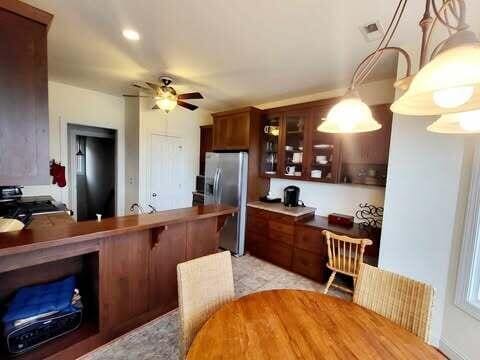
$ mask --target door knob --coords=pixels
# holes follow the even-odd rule
[[[158,195],[156,193],[152,193],[152,197],[156,197]]]

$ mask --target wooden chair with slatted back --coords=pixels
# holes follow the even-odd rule
[[[360,267],[359,275],[353,298],[353,302],[377,313],[408,330],[428,342],[432,311],[435,291],[432,286],[400,275],[395,273],[383,270],[363,263]]]
[[[365,247],[374,243],[369,239],[358,239],[340,235],[325,230],[322,233],[326,238],[328,254],[328,259],[327,268],[332,271],[323,294],[327,294],[330,287],[333,286],[349,293],[353,293],[353,290],[343,286],[333,283],[334,280],[337,273],[339,273],[353,277],[354,288],[356,283],[360,267],[363,262]]]
[[[213,313],[217,310],[224,304],[234,299],[234,285],[231,259],[231,255],[229,251],[214,254],[194,259],[177,265],[178,296],[179,300],[180,330],[180,359],[184,359],[193,340],[196,334]]]

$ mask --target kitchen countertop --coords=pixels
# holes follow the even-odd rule
[[[247,203],[247,206],[273,212],[296,217],[299,217],[311,214],[314,214],[316,209],[311,207],[300,207],[302,206],[294,207],[287,207],[282,204],[284,203],[267,203],[259,201],[254,201],[256,202],[251,202]]]
[[[27,228],[20,231],[7,232],[0,234],[0,257],[25,252],[49,248],[60,245],[71,244],[95,239],[108,237],[123,234],[129,232],[139,231],[179,223],[220,216],[229,215],[237,211],[237,208],[225,205],[201,205],[193,207],[163,211],[153,214],[123,216],[119,217],[106,218],[99,222],[95,220],[71,223],[60,226]]]

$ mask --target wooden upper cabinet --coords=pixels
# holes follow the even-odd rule
[[[26,4],[15,1],[6,1],[0,0],[0,7],[0,185],[36,185],[49,183],[49,147],[48,140],[49,130],[48,105],[47,33],[51,15]]]
[[[306,157],[307,161],[307,176],[308,180],[315,181],[333,183],[338,182],[341,163],[341,139],[340,135],[320,132],[317,129],[327,114],[329,109],[328,105],[312,108],[312,116],[308,128],[308,133]]]
[[[301,179],[306,176],[306,167],[305,147],[309,122],[311,117],[311,113],[309,109],[304,110],[298,110],[286,111],[283,116],[280,137],[279,168],[280,174],[284,177]]]
[[[200,126],[200,160],[199,158],[200,164],[200,175],[205,175],[205,154],[212,151],[213,143],[213,125],[206,125],[204,126]]]
[[[233,111],[227,113],[213,114],[213,150],[248,150],[250,145],[250,131],[251,115],[249,109],[243,109],[237,112]]]
[[[392,114],[389,109],[389,105],[386,104],[382,105],[370,106],[374,117],[383,127],[379,130],[371,132],[347,135],[343,135],[342,148],[342,159],[343,163],[354,164],[363,164],[382,165],[388,163],[390,141],[392,121]]]
[[[350,183],[385,186],[392,124],[392,114],[389,108],[389,104],[376,105],[370,107],[374,116],[383,126],[379,131],[357,134],[331,134],[317,131],[318,127],[322,122],[337,99],[333,98],[307,103],[287,106],[265,110],[262,115],[262,127],[260,131],[261,153],[258,158],[260,162],[260,173],[264,178],[277,177],[331,183]]]

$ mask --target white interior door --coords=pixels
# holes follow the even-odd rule
[[[150,170],[149,203],[154,206],[157,210],[166,210],[185,207],[185,199],[183,185],[184,174],[183,171],[184,166],[183,151],[183,143],[182,138],[162,135],[151,134],[150,159]]]

